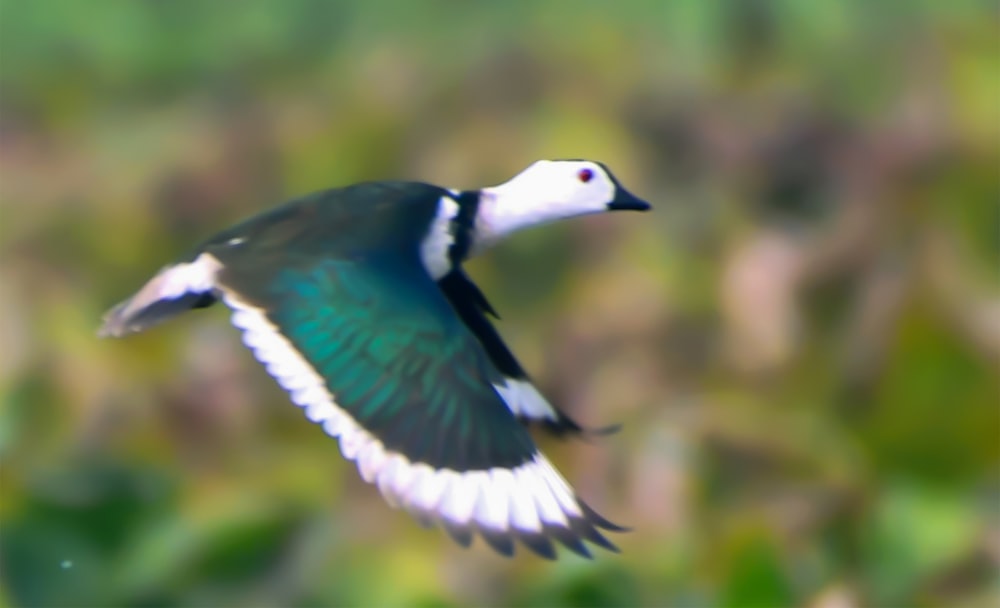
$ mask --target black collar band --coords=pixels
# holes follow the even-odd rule
[[[475,228],[475,223],[480,201],[481,192],[477,190],[463,191],[453,197],[459,207],[458,213],[452,218],[449,229],[454,238],[452,245],[449,248],[448,255],[452,266],[456,267],[467,258],[472,246]]]

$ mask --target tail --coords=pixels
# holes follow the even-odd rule
[[[141,331],[187,310],[210,306],[218,299],[215,287],[215,275],[221,266],[215,258],[207,254],[202,254],[192,262],[166,267],[143,286],[135,295],[119,304],[106,313],[97,335],[104,337],[118,337]]]

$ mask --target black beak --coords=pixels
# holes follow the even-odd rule
[[[613,200],[606,206],[610,210],[623,210],[646,211],[652,209],[650,204],[634,196],[623,188],[618,186]]]

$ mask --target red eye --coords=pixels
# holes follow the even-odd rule
[[[581,182],[586,183],[590,181],[593,177],[593,170],[585,168],[578,171],[577,177]]]

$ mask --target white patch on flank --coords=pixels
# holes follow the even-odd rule
[[[558,420],[558,414],[551,404],[545,399],[529,381],[506,378],[504,385],[495,384],[493,385],[511,411],[516,415],[535,420],[543,419]]]
[[[436,216],[423,240],[421,247],[421,259],[425,268],[434,280],[441,278],[451,270],[451,262],[448,256],[449,249],[454,242],[454,237],[450,229],[452,220],[459,212],[459,206],[455,199],[444,195],[439,202]]]
[[[426,464],[410,462],[404,455],[386,450],[381,442],[358,424],[352,416],[338,405],[319,374],[277,330],[262,311],[241,301],[230,292],[222,298],[233,311],[232,324],[243,331],[243,341],[283,388],[291,393],[292,401],[305,409],[310,419],[321,424],[328,434],[339,439],[344,457],[356,461],[363,480],[377,486],[390,505],[409,509],[440,521],[498,532],[517,531],[541,533],[544,525],[569,528],[570,519],[584,518],[583,510],[568,484],[542,454],[536,453],[533,460],[512,470],[501,468],[463,472],[447,469],[434,469]]]

